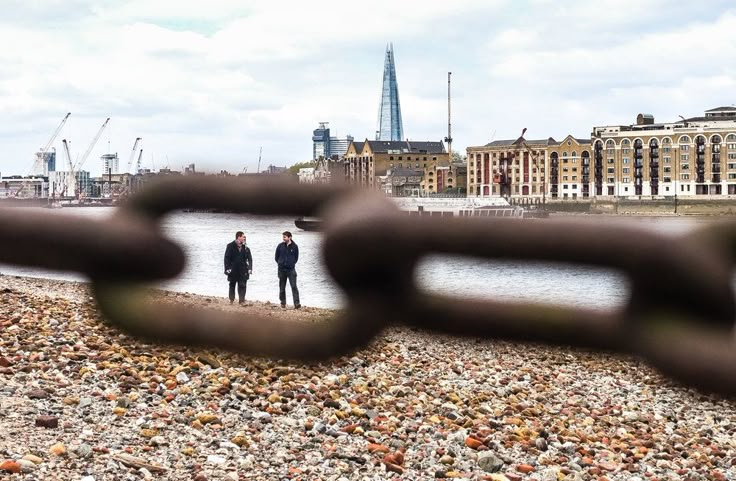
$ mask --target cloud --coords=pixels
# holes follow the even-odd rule
[[[177,168],[192,161],[208,170],[255,168],[259,145],[264,147],[264,164],[288,165],[311,157],[311,133],[319,121],[329,121],[333,133],[371,139],[376,127],[384,46],[394,42],[406,136],[416,139],[440,139],[446,135],[447,71],[453,71],[453,149],[487,143],[495,130],[497,138],[515,138],[525,126],[532,137],[586,136],[593,125],[631,121],[638,111],[647,111],[661,118],[696,115],[713,106],[733,103],[736,52],[736,12],[729,1],[715,0],[708,7],[671,0],[604,0],[600,2],[532,0],[466,0],[454,2],[397,1],[349,2],[326,0],[317,4],[294,0],[280,2],[225,0],[198,2],[130,0],[125,1],[53,0],[41,3],[13,1],[0,20],[0,78],[0,137],[4,145],[0,163],[2,174],[25,171],[35,149],[46,142],[67,110],[73,113],[59,138],[71,139],[74,151],[84,151],[105,117],[113,119],[87,164],[94,175],[101,169],[95,158],[109,149],[125,156],[137,136],[144,137],[144,159]]]

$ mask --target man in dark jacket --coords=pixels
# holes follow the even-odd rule
[[[247,281],[252,273],[252,258],[250,250],[245,244],[246,236],[242,231],[238,231],[235,235],[235,240],[227,245],[224,258],[224,267],[229,283],[229,297],[231,305],[234,301],[235,297],[235,286],[237,283],[238,289],[239,304],[244,305],[245,299]]]
[[[282,233],[282,242],[277,246],[275,254],[275,260],[278,266],[279,290],[279,297],[282,309],[286,307],[286,295],[285,290],[287,278],[291,287],[294,305],[297,310],[300,306],[299,292],[296,284],[297,274],[295,268],[299,255],[299,250],[297,245],[293,242],[291,233],[287,231]]]

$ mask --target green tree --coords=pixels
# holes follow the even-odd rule
[[[298,175],[299,170],[302,168],[316,167],[316,162],[314,161],[305,161],[303,162],[299,162],[289,167],[288,170],[289,174],[294,175]]]
[[[465,163],[467,159],[467,155],[462,155],[461,153],[457,151],[453,151],[452,154],[451,158],[451,162],[455,163],[459,163],[460,162]]]

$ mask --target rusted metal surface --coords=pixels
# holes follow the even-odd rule
[[[736,224],[729,222],[714,224],[684,235],[664,235],[644,229],[592,219],[528,221],[518,219],[409,217],[381,195],[335,186],[297,184],[280,179],[172,178],[153,185],[131,198],[110,220],[74,219],[50,213],[0,210],[0,225],[14,227],[0,230],[0,262],[78,271],[89,276],[104,319],[135,335],[159,342],[218,347],[251,355],[306,360],[322,360],[350,352],[366,344],[389,325],[402,324],[454,335],[567,345],[641,355],[665,373],[691,386],[729,396],[736,395],[736,340],[733,333],[736,310],[732,281],[736,236]],[[183,269],[185,260],[181,248],[161,234],[156,221],[168,213],[181,208],[215,208],[260,215],[322,216],[326,227],[323,248],[325,264],[349,302],[332,323],[308,324],[258,317],[246,312],[240,314],[153,303],[137,281],[173,278]],[[627,306],[613,311],[546,305],[460,299],[424,293],[416,284],[414,270],[421,258],[433,254],[457,254],[487,259],[528,260],[600,266],[617,269],[629,277],[631,292]]]

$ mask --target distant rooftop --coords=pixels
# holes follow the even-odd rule
[[[421,154],[425,153],[430,154],[446,153],[444,143],[440,141],[436,142],[430,141],[394,141],[372,140],[366,140],[372,150],[376,153],[406,153]]]

